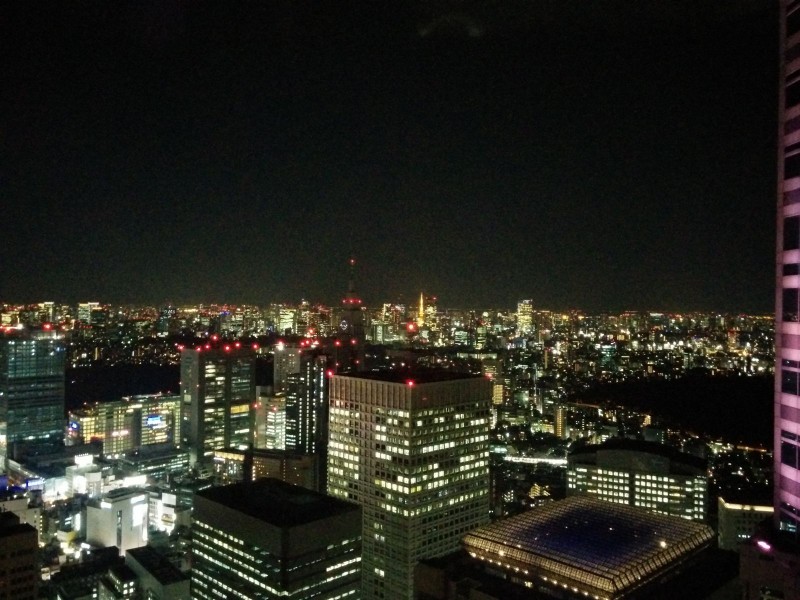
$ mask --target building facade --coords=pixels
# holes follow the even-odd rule
[[[181,354],[181,379],[180,384],[183,410],[188,414],[188,430],[187,440],[192,456],[192,462],[206,462],[213,458],[214,450],[225,448],[249,448],[253,442],[255,390],[255,355],[252,350],[229,345],[217,348],[184,349]]]
[[[55,331],[46,326],[39,330],[14,330],[10,332],[0,333],[0,455],[3,460],[20,456],[26,445],[51,442],[63,444],[64,424],[65,359],[63,341]]]
[[[191,575],[191,597],[196,600],[263,599],[290,597],[326,600],[359,598],[361,549],[361,512],[358,506],[273,479],[262,480],[212,488],[197,493],[194,500],[192,533],[193,543],[193,563]]]
[[[599,445],[587,446],[568,455],[567,486],[567,496],[587,495],[615,503],[641,507],[652,512],[705,522],[708,512],[708,484],[705,461],[694,456],[678,452],[671,448],[660,444],[626,439],[613,438]]]
[[[336,375],[330,381],[330,427],[328,463],[328,493],[362,505],[364,522],[363,598],[413,598],[413,568],[419,559],[442,555],[457,549],[462,534],[488,521],[489,509],[488,443],[490,420],[491,382],[488,378],[438,373],[419,373],[409,377],[389,373],[377,375],[368,374]]]
[[[70,411],[68,422],[68,443],[89,443],[93,441],[103,441],[103,454],[109,456],[118,456],[126,452],[146,446],[161,444],[180,445],[181,405],[180,396],[156,394],[125,397],[117,401],[101,403],[86,408]]]

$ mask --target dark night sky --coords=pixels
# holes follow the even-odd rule
[[[531,1],[424,2],[338,2],[201,3],[162,0],[132,3],[6,3],[0,10],[0,240],[0,301],[210,302],[337,301],[346,283],[346,259],[352,250],[359,259],[358,286],[368,303],[414,298],[421,290],[439,296],[442,306],[511,306],[524,297],[549,308],[771,311],[773,306],[777,47],[777,4],[753,0]]]

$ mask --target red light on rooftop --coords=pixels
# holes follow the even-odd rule
[[[205,347],[206,350],[209,350],[211,348],[210,344],[206,344]]]
[[[409,386],[413,386],[415,385],[415,381],[413,380],[407,380],[406,383]]]
[[[259,345],[257,343],[253,343],[252,346],[253,349],[255,350],[259,349]]]
[[[43,329],[46,331],[48,331],[52,329],[52,324],[50,323],[44,323],[43,325]]]
[[[230,345],[226,345],[225,344],[224,349],[226,352],[230,352],[231,348],[231,346]]]
[[[196,347],[195,349],[197,352],[201,352],[202,351],[202,347],[200,346]]]
[[[210,336],[212,341],[217,341],[219,338],[220,337],[216,334],[214,334]]]
[[[241,347],[241,343],[237,341],[234,345],[236,348],[240,348]]]
[[[416,326],[415,324],[410,322],[410,323],[407,324],[407,330],[410,331],[414,331],[416,330]]]
[[[178,350],[180,351],[184,350],[184,346],[180,344],[178,344],[177,347]]]
[[[341,345],[341,342],[338,340],[337,339],[334,343],[334,345],[338,347],[339,346]]]
[[[351,339],[351,344],[353,345],[357,344],[357,340],[355,339]]]
[[[326,371],[326,376],[329,378],[333,376],[334,375],[334,371],[330,369]]]

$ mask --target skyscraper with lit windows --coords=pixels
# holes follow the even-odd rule
[[[188,417],[188,440],[193,462],[211,461],[215,450],[226,448],[246,449],[253,444],[255,388],[255,354],[251,349],[225,344],[217,348],[204,347],[184,349],[181,355],[181,379],[180,383],[183,408]]]
[[[489,499],[488,446],[492,384],[488,378],[460,375],[447,372],[391,373],[363,373],[334,376],[330,382],[330,408],[328,460],[328,491],[331,495],[359,503],[363,509],[363,541],[362,598],[413,598],[413,569],[418,560],[442,555],[456,550],[464,533],[488,521]]]
[[[5,467],[5,459],[18,457],[28,445],[52,442],[63,445],[65,420],[64,416],[65,360],[63,341],[55,329],[46,324],[41,330],[14,329],[0,333],[0,459]]]

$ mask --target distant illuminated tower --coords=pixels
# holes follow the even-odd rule
[[[528,299],[519,302],[517,308],[517,335],[522,336],[530,334],[532,331],[532,317],[533,313],[532,300]]]
[[[363,368],[365,335],[364,318],[362,308],[362,301],[356,293],[354,283],[354,273],[356,262],[354,258],[349,259],[350,274],[348,288],[343,302],[337,339],[341,349],[338,354],[336,361],[339,367],[338,371],[356,371]]]
[[[442,555],[458,549],[460,538],[471,529],[488,521],[489,511],[488,443],[490,420],[491,383],[488,378],[429,371],[410,375],[402,373],[362,373],[333,377],[330,381],[330,439],[328,453],[328,494],[363,506],[364,546],[362,570],[362,598],[413,599],[413,570],[418,560]]]
[[[420,292],[419,306],[417,320],[417,324],[419,328],[422,328],[425,322],[424,301],[424,294]]]

